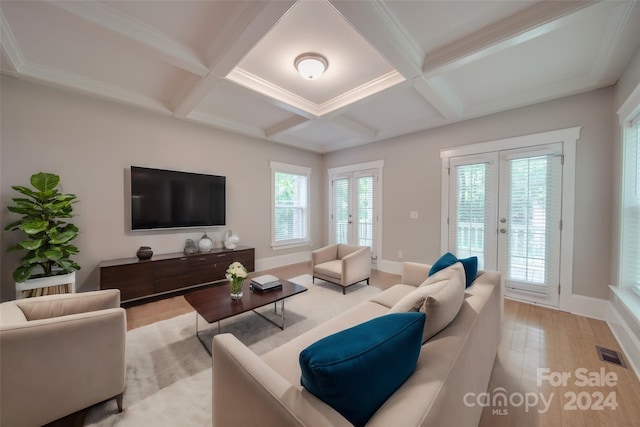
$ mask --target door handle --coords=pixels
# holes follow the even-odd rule
[[[506,228],[503,228],[499,229],[500,233],[504,233],[503,234],[507,233],[507,229]]]

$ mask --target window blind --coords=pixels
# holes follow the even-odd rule
[[[275,241],[279,242],[303,239],[307,239],[307,196],[308,180],[306,175],[300,175],[291,173],[279,172],[275,172],[274,179],[274,229]]]
[[[632,125],[627,128],[625,132],[623,158],[623,172],[621,238],[621,286],[635,289],[640,295],[640,146],[640,122],[636,119]]]
[[[509,159],[509,172],[510,176],[508,212],[507,275],[509,280],[530,284],[547,285],[555,274],[553,260],[559,247],[559,237],[557,232],[560,218],[560,204],[556,202],[560,190],[561,180],[554,180],[554,155]],[[546,292],[546,285],[544,289],[529,288],[526,290]]]
[[[490,163],[480,163],[455,165],[453,181],[455,188],[456,197],[450,218],[449,235],[450,247],[458,258],[464,258],[472,256],[478,256],[478,269],[484,269],[486,265],[485,258],[488,240],[487,235],[491,226],[488,222],[492,220],[490,213],[491,206],[495,203],[495,196],[491,196],[492,181],[494,174],[490,170]]]
[[[358,199],[358,241],[360,246],[367,246],[372,247],[373,243],[373,214],[374,210],[373,201],[373,191],[374,177],[372,176],[357,177]]]
[[[349,179],[345,178],[340,179],[333,180],[334,204],[335,243],[348,243],[348,232],[349,210]]]

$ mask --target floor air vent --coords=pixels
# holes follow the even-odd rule
[[[625,368],[627,367],[621,354],[617,351],[598,346],[595,346],[600,360],[614,364]]]

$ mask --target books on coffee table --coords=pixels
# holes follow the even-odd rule
[[[253,287],[255,289],[262,292],[282,288],[282,284],[277,277],[270,275],[264,275],[255,278],[251,280],[251,284]]]

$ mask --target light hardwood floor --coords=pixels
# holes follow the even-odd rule
[[[625,427],[640,426],[640,382],[631,368],[622,368],[610,363],[600,361],[596,352],[596,345],[622,352],[605,322],[550,309],[505,299],[501,341],[488,388],[490,399],[502,393],[513,403],[484,407],[479,427],[525,427],[608,426]],[[128,328],[131,329],[193,311],[182,295],[128,308],[127,313]],[[310,263],[301,263],[253,274],[271,274],[285,278],[311,273]],[[400,276],[373,270],[370,284],[385,289],[399,282]],[[615,374],[614,386],[580,386],[584,376],[601,380],[601,372],[610,377]],[[546,380],[538,387],[538,369],[548,369],[549,376],[570,375],[564,384],[557,385]],[[520,396],[533,403],[536,395],[539,404],[527,409],[526,404],[520,404]],[[547,411],[541,399],[549,403]],[[603,410],[596,409],[598,403],[602,404]],[[573,396],[576,410],[572,409]],[[612,409],[614,398],[617,407]]]

